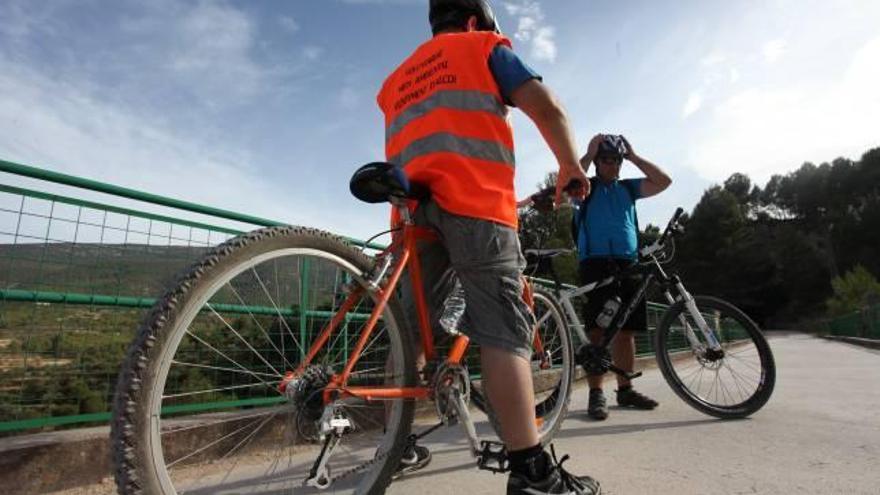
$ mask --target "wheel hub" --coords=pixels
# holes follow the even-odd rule
[[[292,372],[288,372],[278,388],[298,411],[298,416],[309,421],[316,421],[320,419],[324,409],[322,393],[324,389],[329,383],[333,375],[333,368],[313,364],[306,367],[300,375],[295,377]]]

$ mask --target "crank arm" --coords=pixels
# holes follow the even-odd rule
[[[609,365],[609,370],[627,379],[627,380],[631,380],[640,377],[643,373],[640,371],[632,372],[628,372],[624,370],[613,365]]]
[[[456,388],[452,391],[451,404],[455,408],[457,416],[460,420],[471,448],[471,452],[474,457],[479,457],[481,450],[480,442],[477,436],[473,422],[470,416],[468,406],[465,402],[462,396],[461,391]]]
[[[328,488],[331,483],[330,473],[327,464],[333,451],[338,445],[342,436],[332,432],[326,439],[319,456],[312,467],[308,478],[303,482],[303,486],[311,486],[323,490]]]

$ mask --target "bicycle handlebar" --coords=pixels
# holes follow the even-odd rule
[[[640,250],[640,254],[644,257],[649,256],[663,248],[668,237],[672,234],[681,231],[681,226],[677,223],[684,211],[683,207],[678,207],[660,237],[652,244]]]
[[[530,206],[539,211],[552,211],[555,198],[556,186],[552,185],[544,188],[528,196],[517,203],[519,207],[526,206]],[[582,186],[581,181],[577,179],[571,179],[567,185],[563,189],[564,192],[570,194],[574,190]]]

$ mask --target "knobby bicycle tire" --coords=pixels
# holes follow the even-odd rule
[[[678,301],[667,309],[658,327],[655,337],[655,346],[658,365],[666,381],[677,395],[694,408],[709,415],[724,419],[733,419],[747,417],[760,409],[767,403],[774,389],[776,373],[775,362],[769,344],[756,323],[740,310],[730,303],[714,297],[695,296],[695,304],[721,343],[724,350],[724,357],[717,359],[707,359],[692,351],[685,338],[681,318],[685,319],[694,329],[698,338],[703,339],[683,301]]]
[[[539,324],[536,331],[542,332],[542,338],[553,358],[554,365],[548,370],[542,370],[535,363],[541,357],[533,354],[530,362],[533,372],[533,381],[536,385],[536,397],[535,410],[540,442],[545,445],[550,443],[563,423],[569,406],[575,370],[573,345],[568,325],[560,306],[552,292],[534,284],[532,288],[536,315]],[[479,389],[475,387],[472,396],[474,404],[487,415],[496,433],[500,431],[500,424],[494,411]]]
[[[189,326],[196,317],[202,318],[206,307],[215,312],[227,327],[234,329],[211,305],[209,293],[225,279],[235,293],[236,289],[229,281],[247,271],[235,272],[248,264],[256,277],[260,267],[255,260],[278,260],[285,253],[330,260],[354,274],[353,280],[358,283],[358,275],[368,273],[372,260],[339,237],[322,231],[300,227],[273,227],[257,230],[232,239],[215,248],[183,274],[176,283],[153,307],[143,321],[129,350],[118,379],[111,423],[111,440],[117,488],[121,494],[169,494],[177,492],[164,459],[169,453],[162,444],[161,416],[164,412],[164,381],[170,377],[168,360],[172,360],[185,348],[181,342],[185,333],[192,335],[198,330]],[[414,413],[414,401],[397,399],[385,411],[380,448],[367,464],[369,470],[356,488],[356,493],[382,493],[390,480],[406,445]],[[403,314],[396,297],[392,297],[383,313],[382,321],[387,332],[389,355],[398,357],[388,358],[385,373],[393,366],[395,386],[414,386],[416,382],[413,348],[408,331],[402,331]],[[242,440],[233,437],[237,444],[224,457],[244,451],[243,442],[253,443],[255,437],[267,437],[273,448],[287,447],[289,468],[294,454],[298,454],[297,433],[290,434],[291,417],[299,428],[301,416],[286,409],[280,419],[286,433],[278,439],[274,435],[278,418],[274,412]],[[262,461],[261,454],[269,463],[272,456],[254,447],[253,458]],[[291,487],[284,493],[298,493],[302,479],[296,479]],[[277,479],[266,481],[266,488],[278,493]],[[198,459],[214,448],[208,444],[209,449],[197,451],[193,458]],[[226,492],[217,487],[201,488],[212,493]],[[212,366],[215,370],[235,368],[230,364]],[[278,314],[277,324],[286,324],[277,306]],[[298,350],[308,349],[308,343],[301,342]],[[187,441],[201,441],[195,435]],[[192,422],[198,427],[199,415]],[[275,350],[279,350],[264,331]],[[300,294],[306,293],[306,288],[300,287]],[[223,335],[228,340],[234,340],[231,335]],[[285,355],[280,358],[290,365]],[[273,287],[277,294],[282,287]],[[250,308],[246,310],[257,320]],[[254,284],[254,294],[260,293]],[[262,289],[272,299],[264,285]],[[266,409],[251,409],[259,413]]]

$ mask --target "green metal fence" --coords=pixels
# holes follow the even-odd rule
[[[200,257],[209,248],[251,228],[284,224],[279,222],[164,197],[0,160],[0,171],[20,182],[22,177],[39,181],[39,190],[0,184],[0,434],[56,426],[107,421],[118,367],[144,313],[180,271]],[[176,407],[190,411],[259,405],[278,401],[277,397],[255,394],[219,395]],[[314,310],[295,313],[285,310],[277,316],[306,333],[313,332],[330,313]],[[214,308],[226,314],[266,314],[266,330],[281,333],[274,309],[239,306],[232,301]],[[650,333],[636,338],[640,355],[652,352]],[[650,305],[649,328],[655,328],[662,306]],[[118,206],[121,198],[142,202],[144,210]],[[104,198],[100,201],[84,200],[85,190]],[[298,267],[297,275],[308,277],[309,267]],[[45,192],[49,187],[65,189],[63,194]],[[147,212],[161,206],[165,213]],[[350,341],[344,338],[337,345],[348,346]],[[315,278],[320,268],[312,267]],[[200,221],[205,215],[214,220]]]
[[[865,338],[872,339],[880,339],[880,304],[866,307],[858,311],[823,322],[823,332],[829,335]]]
[[[49,426],[107,420],[118,366],[144,312],[180,271],[197,259],[210,247],[240,233],[240,229],[182,218],[188,214],[206,215],[220,222],[225,220],[245,224],[247,229],[284,223],[163,197],[0,160],[0,172],[72,188],[69,196],[0,184],[0,433]],[[126,198],[169,209],[170,214],[160,214],[81,199],[84,189],[109,195],[111,203]],[[312,324],[312,315],[297,315],[303,325]],[[233,305],[219,310],[235,313]]]

